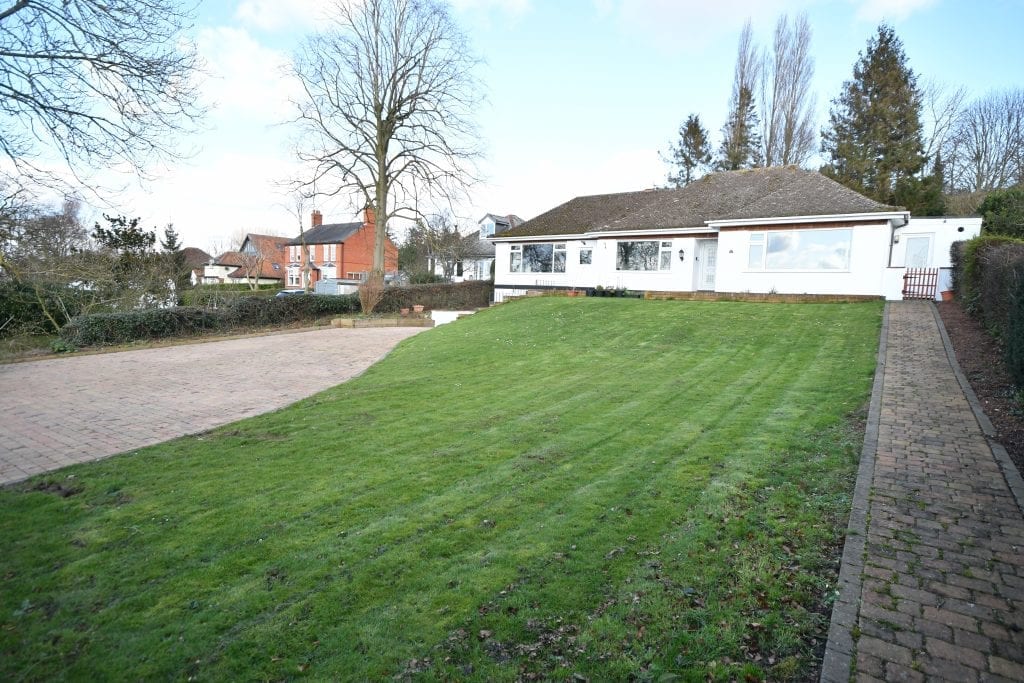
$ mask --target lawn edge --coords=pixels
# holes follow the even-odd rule
[[[874,472],[886,359],[890,304],[884,306],[875,371],[857,479],[855,486],[837,586],[837,596],[833,607],[826,647],[822,662],[820,681],[824,683],[837,683],[850,681],[852,660],[855,648],[853,629],[856,625],[859,612],[870,491]]]

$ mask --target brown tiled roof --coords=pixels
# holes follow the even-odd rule
[[[284,267],[278,262],[265,261],[261,264],[260,279],[274,279],[283,280],[285,272]],[[227,274],[227,277],[239,279],[247,277],[247,267],[241,266],[235,270]]]
[[[717,220],[885,212],[898,210],[865,197],[816,172],[792,167],[773,167],[710,174],[680,189],[661,189],[636,192],[578,197],[518,226],[501,233],[501,238],[611,231],[647,230],[705,227],[707,221]]]
[[[193,268],[200,267],[208,263],[212,259],[211,255],[201,249],[193,247],[184,247],[181,252],[186,267]]]
[[[289,243],[289,238],[277,236],[249,233],[246,237],[247,241],[253,244],[253,246],[269,260],[278,260],[283,258],[285,246]]]
[[[236,251],[229,251],[223,253],[216,258],[215,263],[216,265],[227,266],[233,266],[237,267],[242,265],[243,261],[243,255]]]

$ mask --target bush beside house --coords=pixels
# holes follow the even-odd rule
[[[953,267],[953,284],[956,295],[969,313],[980,320],[986,329],[1002,343],[1012,378],[1020,386],[1024,387],[1024,240],[1001,236],[982,236],[969,241],[954,243],[951,252]]]

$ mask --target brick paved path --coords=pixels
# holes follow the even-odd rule
[[[353,377],[384,356],[395,344],[425,328],[367,328],[318,330],[124,352],[62,358],[0,366],[0,485],[75,463],[92,460],[204,430],[279,408]]]
[[[965,394],[958,379],[959,369],[950,365],[934,306],[926,301],[889,304],[880,358],[885,360],[878,375],[840,581],[840,595],[836,603],[822,675],[823,681],[861,681],[883,680],[1024,681],[1024,517],[1020,502],[1024,487],[1002,448],[985,440],[992,426],[972,410],[973,393]]]

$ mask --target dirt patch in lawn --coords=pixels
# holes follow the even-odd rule
[[[1011,380],[1004,362],[1004,351],[1000,344],[982,328],[978,321],[965,312],[958,301],[936,303],[955,351],[958,362],[983,408],[997,432],[997,440],[1008,452],[1019,471],[1024,471],[1024,413],[1017,399],[1018,390]]]

